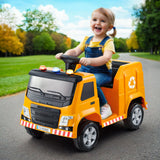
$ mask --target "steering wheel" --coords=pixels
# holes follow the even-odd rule
[[[65,66],[66,70],[69,69],[73,69],[74,71],[76,64],[78,64],[80,60],[80,58],[72,56],[66,55],[61,55],[61,59],[65,62]]]
[[[80,58],[72,56],[66,55],[61,55],[61,59],[66,63],[78,64],[80,59]]]

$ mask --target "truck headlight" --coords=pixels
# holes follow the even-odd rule
[[[29,109],[27,107],[23,106],[23,110],[24,116],[30,118]]]
[[[59,126],[68,126],[68,121],[71,119],[73,119],[73,116],[62,116],[60,121]]]

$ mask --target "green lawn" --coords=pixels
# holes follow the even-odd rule
[[[18,57],[4,58],[0,58],[0,69],[1,67],[0,74],[0,96],[3,96],[19,92],[20,91],[22,91],[26,89],[29,78],[29,76],[28,74],[30,70],[37,68],[39,68],[40,65],[45,65],[50,67],[54,67],[56,66],[63,69],[64,71],[65,66],[63,61],[62,60],[58,60],[52,55],[40,55],[36,56],[30,56]],[[117,54],[115,54],[113,58],[117,58],[120,56]]]
[[[59,67],[64,69],[64,65],[62,61],[58,60],[56,60],[54,56],[47,56],[41,55],[39,56],[30,56],[20,57],[4,58],[0,58],[0,69],[1,67],[0,74],[0,96],[2,96],[15,93],[26,89],[27,84],[29,79],[29,75],[28,74],[31,69],[39,68],[40,65],[44,65],[52,67],[55,66],[59,66]]]
[[[160,55],[152,55],[148,52],[138,52],[136,53],[131,53],[132,56],[136,56],[142,58],[149,59],[153,60],[160,61]]]

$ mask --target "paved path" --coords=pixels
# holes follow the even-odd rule
[[[160,159],[160,92],[160,62],[159,62],[132,57],[127,54],[121,54],[120,59],[132,61],[141,61],[143,66],[144,74],[144,80],[146,92],[146,98],[149,105],[149,109],[145,113],[144,121],[139,130],[133,132],[127,131],[124,127],[122,122],[113,125],[105,128],[102,130],[102,134],[98,144],[94,150],[90,152],[85,153],[77,152],[73,146],[72,140],[52,135],[47,135],[41,140],[37,140],[30,137],[25,131],[24,127],[20,126],[19,123],[20,113],[22,108],[24,96],[24,92],[11,96],[0,98],[0,160],[90,160],[133,160],[156,160]]]

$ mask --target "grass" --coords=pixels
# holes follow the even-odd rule
[[[119,54],[117,53],[112,55],[112,59],[118,59],[119,58]]]
[[[135,53],[131,53],[132,56],[135,56],[147,59],[153,60],[160,61],[160,55],[152,55],[148,52],[137,52]]]
[[[40,65],[44,65],[52,67],[57,66],[64,69],[64,65],[62,61],[60,61],[56,60],[54,56],[47,56],[42,55],[38,56],[30,56],[20,57],[4,58],[0,58],[0,69],[1,67],[0,74],[0,96],[8,95],[11,94],[16,93],[20,91],[25,90],[29,79],[29,75],[28,74],[31,69],[39,68]]]
[[[52,55],[40,55],[36,56],[32,56],[18,57],[4,58],[0,58],[0,69],[1,67],[0,74],[0,96],[3,96],[8,95],[22,91],[26,89],[28,83],[29,77],[28,73],[29,73],[30,70],[37,68],[39,68],[40,65],[46,65],[44,66],[54,67],[56,66],[63,69],[64,71],[65,66],[63,61],[55,59],[56,58]],[[118,53],[117,55],[116,53],[114,56],[113,54],[113,59],[115,59],[119,57]]]

